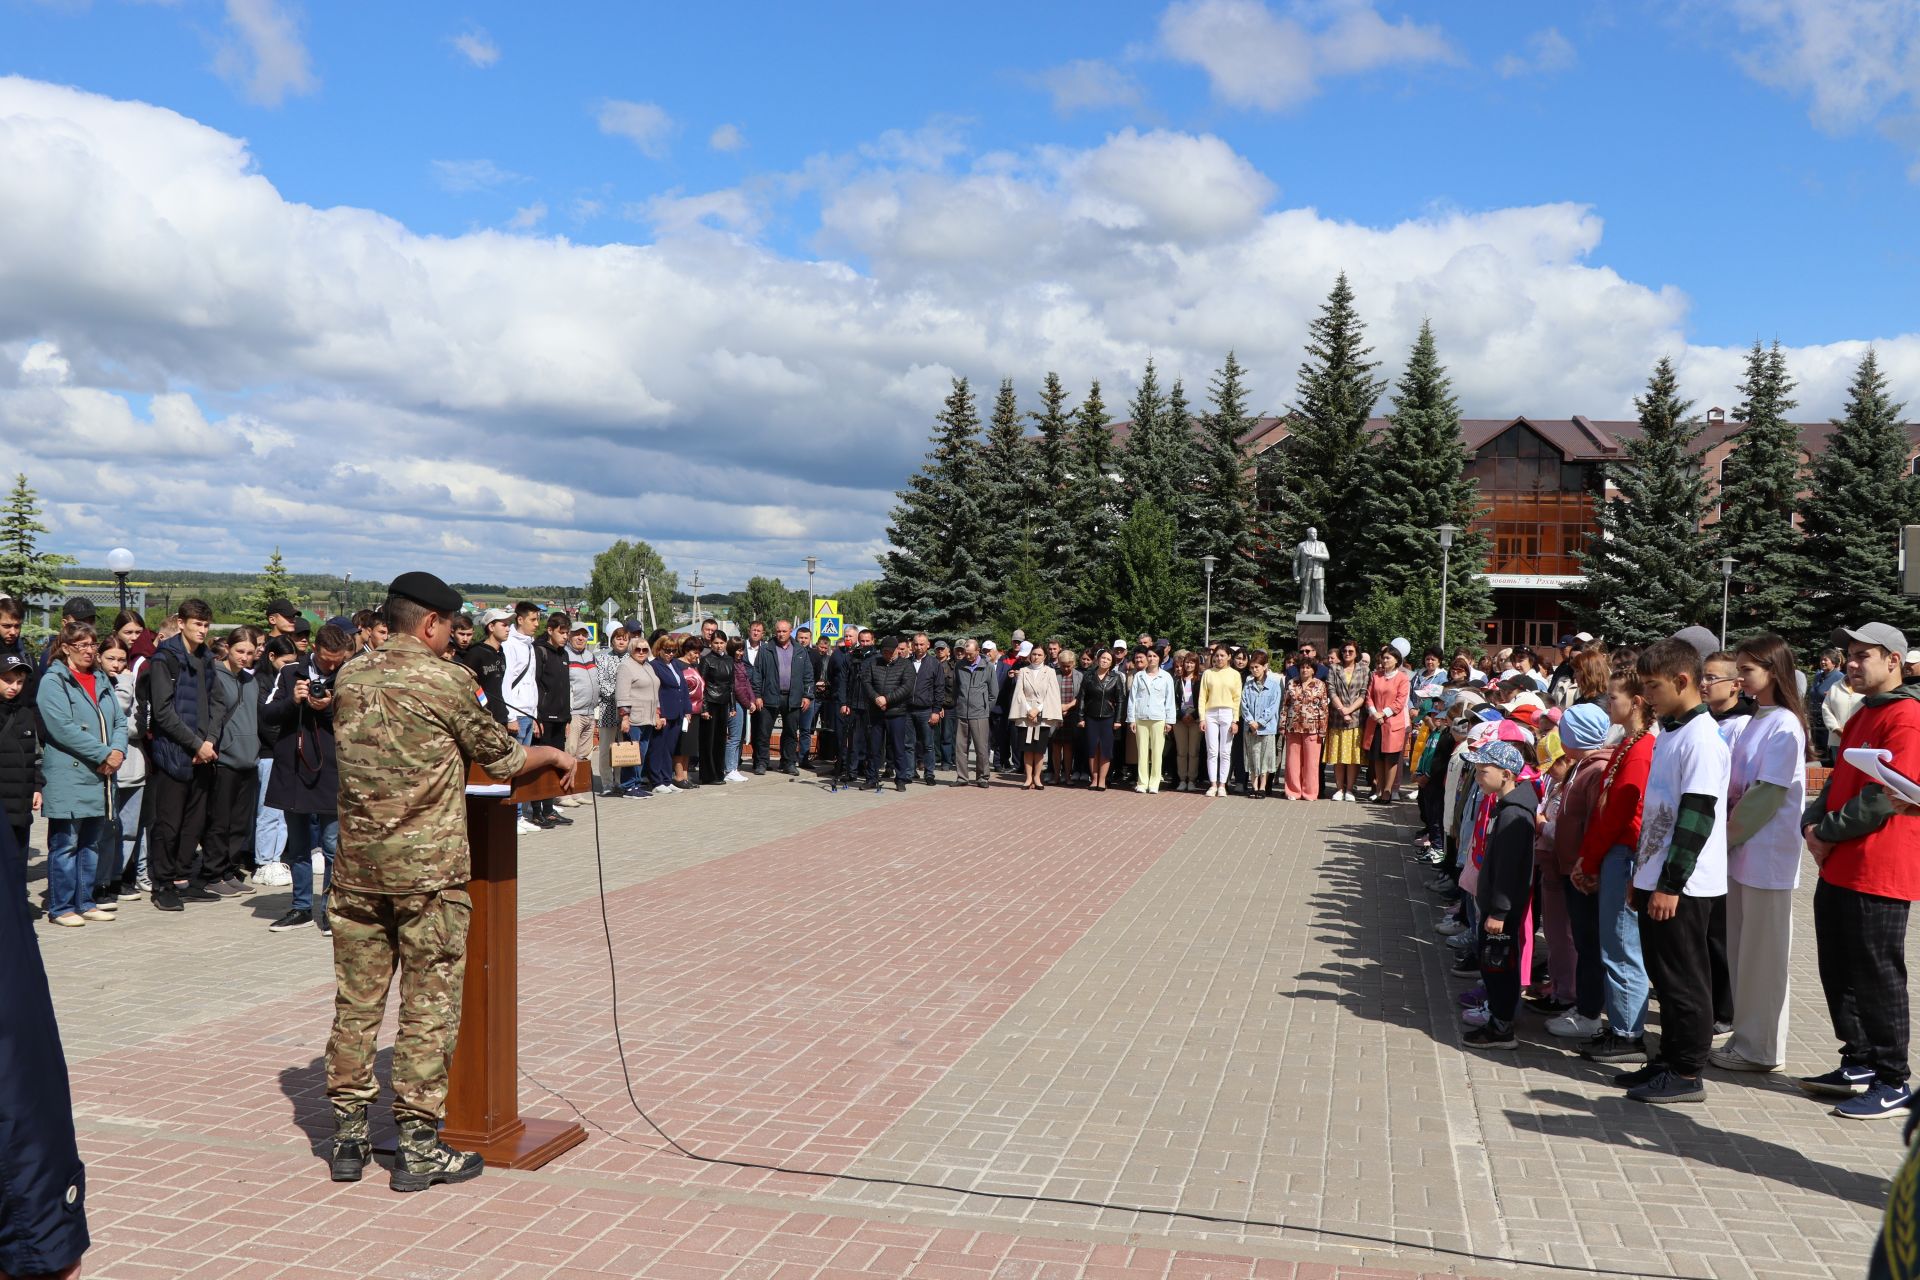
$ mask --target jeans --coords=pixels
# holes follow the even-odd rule
[[[259,797],[255,828],[254,855],[256,866],[263,867],[280,860],[286,846],[287,828],[284,813],[265,804],[265,798],[273,764],[272,758],[262,758],[257,763]]]
[[[748,707],[737,705],[729,722],[725,752],[725,774],[738,773],[744,738],[752,713]]]
[[[289,908],[295,911],[313,911],[317,917],[324,917],[338,842],[339,823],[336,814],[288,813],[286,817],[288,829],[287,859],[292,879],[292,900]],[[316,846],[323,852],[324,878],[318,898],[314,897],[311,853]]]
[[[958,721],[953,713],[949,710],[936,728],[936,763],[940,768],[955,768]]]
[[[641,765],[623,767],[620,772],[619,785],[624,789],[648,790],[646,776],[646,761],[655,730],[651,725],[629,725],[628,738],[639,746]],[[737,735],[730,749],[731,753],[737,756],[738,742]]]
[[[931,710],[910,710],[908,716],[912,753],[912,764],[908,773],[909,781],[916,770],[929,781],[933,781],[936,746],[936,736],[940,731],[940,727],[931,723]]]
[[[1638,918],[1627,906],[1634,860],[1633,851],[1622,844],[1609,850],[1602,861],[1597,899],[1597,914],[1603,970],[1606,976],[1605,1009],[1613,1031],[1630,1040],[1643,1036],[1650,989],[1642,948]]]
[[[517,716],[516,721],[517,728],[513,731],[519,743],[523,746],[533,745],[538,725],[530,716]],[[526,820],[528,805],[516,805],[516,817],[521,820]]]
[[[142,803],[145,792],[144,786],[116,788],[117,824],[121,842],[117,863],[119,870],[118,884],[131,889],[148,876],[144,830],[141,825]]]
[[[1580,1016],[1597,1019],[1603,1011],[1607,983],[1601,952],[1598,895],[1584,893],[1574,887],[1570,877],[1565,877],[1563,890],[1569,924],[1572,931],[1575,956],[1575,1009]]]
[[[96,817],[49,820],[47,860],[48,899],[47,905],[49,920],[95,909],[94,890],[101,845],[112,828],[108,818]]]

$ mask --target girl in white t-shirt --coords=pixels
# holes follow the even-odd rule
[[[1798,820],[1805,803],[1807,732],[1791,651],[1780,636],[1762,635],[1739,645],[1735,657],[1743,688],[1756,704],[1752,718],[1733,742],[1729,793],[1728,938],[1735,1006],[1732,1037],[1709,1056],[1714,1065],[1730,1070],[1773,1071],[1782,1064],[1786,1048],[1793,891],[1797,887],[1804,848]]]

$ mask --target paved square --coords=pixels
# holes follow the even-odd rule
[[[796,1277],[1253,1277],[1614,1274],[1719,1277],[1860,1277],[1900,1129],[1835,1120],[1779,1079],[1715,1075],[1704,1107],[1659,1110],[1626,1103],[1597,1068],[1561,1051],[1526,1014],[1520,1054],[1468,1057],[1404,827],[1410,809],[998,787],[873,796],[769,778],[599,810],[628,1065],[642,1106],[695,1152],[800,1168],[1287,1224],[1277,1229],[698,1164],[672,1152],[630,1107],[613,1039],[590,810],[571,828],[522,843],[522,1101],[528,1115],[583,1115],[590,1141],[545,1168],[403,1198],[378,1179],[336,1188],[311,1152],[328,1127],[318,1062],[330,1016],[329,954],[318,934],[268,935],[285,891],[163,915],[136,901],[115,925],[41,932],[72,1071],[96,1240],[87,1273],[107,1277]],[[1821,1068],[1832,1056],[1802,913],[1791,1067]]]

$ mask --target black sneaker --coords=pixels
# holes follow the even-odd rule
[[[240,896],[244,891],[238,884],[230,879],[223,879],[209,883],[205,888],[205,892],[214,895],[216,899],[223,899]]]
[[[1483,1050],[1499,1050],[1508,1051],[1517,1050],[1519,1043],[1511,1027],[1497,1031],[1490,1022],[1485,1026],[1470,1029],[1463,1035],[1462,1042],[1466,1047]]]
[[[314,923],[312,914],[307,911],[289,910],[271,923],[268,927],[270,931],[277,932],[291,931],[309,927]]]
[[[1794,1083],[1804,1092],[1819,1097],[1851,1098],[1860,1095],[1876,1080],[1875,1071],[1863,1065],[1844,1061],[1836,1070],[1819,1075],[1796,1079]]]
[[[190,903],[198,903],[218,902],[223,900],[223,895],[207,887],[190,885],[178,891],[179,901]]]
[[[569,817],[556,813],[548,816],[550,824],[562,826],[569,826],[574,825],[574,820]]]
[[[179,891],[169,886],[156,885],[152,895],[152,904],[159,910],[171,912],[182,912],[184,908]]]
[[[896,779],[895,784],[895,788],[896,792],[905,792],[908,788],[906,782]]]
[[[1457,979],[1462,979],[1477,975],[1481,972],[1477,957],[1471,949],[1459,958],[1449,972],[1451,976]]]
[[[1689,1079],[1676,1072],[1663,1069],[1657,1076],[1647,1082],[1629,1090],[1626,1095],[1628,1099],[1651,1104],[1669,1104],[1696,1103],[1704,1101],[1706,1093],[1703,1081],[1698,1078]]]
[[[1634,1089],[1651,1082],[1665,1072],[1664,1064],[1651,1063],[1629,1071],[1615,1073],[1611,1080],[1615,1086],[1626,1089]]]
[[[1643,1037],[1630,1039],[1609,1029],[1582,1045],[1579,1051],[1582,1057],[1591,1061],[1610,1064],[1649,1061]]]
[[[763,776],[767,771],[765,763],[756,763],[753,769],[754,776]]]
[[[1869,1089],[1858,1096],[1841,1102],[1833,1108],[1832,1114],[1843,1118],[1856,1119],[1903,1118],[1908,1114],[1912,1101],[1911,1089],[1905,1084],[1893,1085],[1876,1078]]]
[[[117,904],[120,895],[116,889],[96,889],[93,895],[93,899],[96,905],[103,905]]]

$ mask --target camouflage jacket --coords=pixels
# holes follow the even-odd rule
[[[412,636],[395,635],[382,648],[343,666],[337,679],[335,714],[339,833],[334,882],[343,887],[370,893],[413,894],[466,885],[470,873],[465,791],[469,760],[478,763],[493,779],[506,780],[523,770],[527,751],[474,699],[472,675],[432,654]]]

